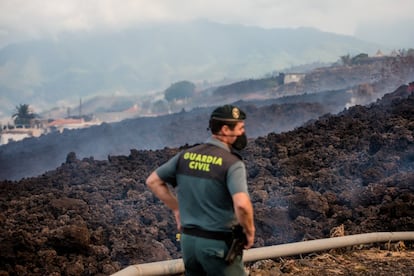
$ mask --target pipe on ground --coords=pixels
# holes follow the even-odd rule
[[[380,242],[414,240],[414,232],[377,232],[375,233],[359,234],[346,236],[322,239],[298,242],[286,244],[270,246],[245,250],[243,254],[243,261],[248,262],[266,259],[303,254],[312,252],[332,249],[356,245]],[[171,260],[134,265],[128,267],[111,275],[114,276],[144,276],[167,275],[179,274],[184,272],[184,266],[182,258]]]

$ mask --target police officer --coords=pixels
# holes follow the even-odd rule
[[[245,113],[237,107],[232,105],[225,105],[215,109],[210,116],[209,127],[212,133],[205,143],[182,151],[151,173],[145,182],[153,193],[173,211],[178,229],[182,232],[181,239],[182,252],[186,275],[209,275],[213,276],[222,275],[245,275],[241,254],[231,263],[225,262],[224,258],[229,250],[231,238],[231,230],[234,225],[240,224],[247,239],[244,249],[251,248],[254,242],[255,228],[253,218],[253,209],[248,192],[245,165],[235,150],[239,151],[245,147],[247,142],[244,126]],[[166,183],[170,183],[176,189],[177,199],[169,188]]]

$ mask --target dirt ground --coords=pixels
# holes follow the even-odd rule
[[[289,275],[321,276],[324,275],[370,275],[375,276],[384,275],[414,275],[414,250],[408,250],[396,251],[375,249],[369,249],[357,250],[349,252],[338,252],[333,251],[328,253],[316,254],[309,255],[301,258],[281,258],[274,260],[262,260],[246,265],[250,276],[266,276]]]

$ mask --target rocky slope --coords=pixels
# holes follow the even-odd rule
[[[414,86],[402,86],[370,106],[355,106],[336,115],[327,115],[288,132],[272,133],[251,140],[243,155],[247,165],[249,188],[254,205],[257,234],[255,247],[312,239],[330,237],[332,228],[343,227],[345,235],[379,231],[414,231]],[[149,191],[144,184],[145,179],[152,170],[178,152],[180,148],[173,147],[160,150],[131,150],[129,155],[108,156],[108,160],[103,161],[92,158],[77,158],[75,151],[67,154],[66,160],[60,167],[33,178],[0,182],[0,275],[107,275],[131,264],[142,263],[181,257],[179,243],[175,240],[176,228],[170,212]],[[406,248],[412,248],[412,243],[407,243]]]
[[[55,132],[42,136],[0,146],[0,179],[17,180],[24,177],[35,176],[59,166],[64,160],[68,152],[74,151],[80,159],[92,156],[96,159],[106,159],[108,155],[128,154],[130,149],[159,149],[165,147],[177,147],[182,145],[202,142],[209,135],[206,130],[208,117],[215,105],[235,102],[248,110],[247,127],[248,135],[253,138],[273,132],[278,133],[291,130],[311,119],[315,119],[327,113],[335,114],[346,108],[357,104],[364,105],[372,102],[404,83],[411,81],[414,74],[414,56],[410,55],[402,57],[369,58],[360,63],[348,65],[336,65],[315,69],[307,73],[303,81],[276,86],[273,78],[256,80],[251,85],[249,81],[231,84],[221,96],[209,91],[203,91],[183,102],[173,105],[174,114],[152,118],[136,118],[110,124],[106,123],[85,129],[66,130],[62,133]],[[149,103],[140,103],[148,107]]]
[[[2,100],[0,104],[0,111],[8,110],[10,114],[14,114],[14,106],[25,101],[35,106],[48,106],[52,103],[59,103],[63,98],[67,101],[78,102],[80,98],[89,98],[97,94],[110,96],[118,91],[129,94],[140,94],[145,91],[157,91],[179,80],[206,80],[213,81],[228,78],[238,79],[265,74],[281,68],[315,61],[330,62],[337,60],[343,53],[375,53],[381,46],[347,36],[324,32],[309,28],[279,29],[269,29],[233,24],[224,24],[203,20],[189,22],[160,24],[120,31],[78,33],[72,32],[59,35],[59,39],[37,39],[9,45],[0,49],[0,66],[2,74],[0,82]]]
[[[164,116],[132,119],[110,124],[105,123],[101,125],[77,130],[66,130],[62,133],[56,132],[36,138],[25,139],[19,142],[10,143],[0,147],[0,179],[16,180],[24,177],[41,175],[44,171],[56,168],[64,161],[68,152],[75,151],[79,158],[92,156],[96,159],[106,159],[108,155],[115,155],[128,154],[131,149],[157,149],[167,147],[176,147],[186,144],[200,143],[208,137],[209,133],[206,129],[208,125],[208,119],[214,107],[204,107]],[[287,99],[281,104],[270,100],[265,103],[263,101],[254,103],[239,101],[237,104],[244,108],[249,114],[247,121],[248,125],[247,130],[250,137],[255,137],[272,132],[286,131],[301,125],[310,119],[314,119],[326,113],[334,113],[344,108],[345,104],[351,99],[351,95],[344,90],[331,91],[302,99],[301,102],[294,102],[293,98]]]

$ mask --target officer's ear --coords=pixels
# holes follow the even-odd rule
[[[227,125],[223,125],[221,129],[222,134],[226,135],[230,134],[228,133],[231,132],[231,128]]]

